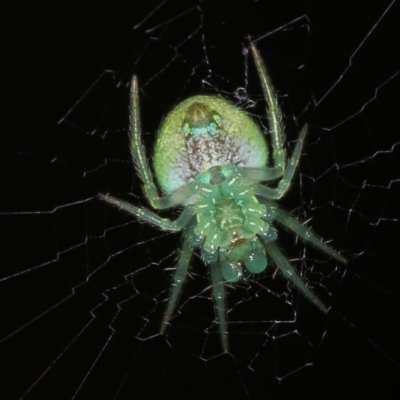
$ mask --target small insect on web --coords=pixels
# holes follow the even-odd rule
[[[188,271],[193,251],[198,249],[205,264],[210,265],[214,299],[216,307],[223,350],[229,351],[227,322],[225,306],[226,301],[225,282],[238,282],[245,272],[259,274],[265,271],[269,257],[286,279],[292,282],[303,295],[325,313],[329,310],[306,285],[295,268],[290,264],[275,243],[278,237],[274,223],[283,226],[302,239],[341,263],[346,263],[346,259],[334,249],[321,241],[318,236],[287,213],[276,204],[288,191],[299,162],[308,125],[303,127],[291,158],[287,163],[283,143],[284,136],[281,111],[269,74],[256,46],[252,43],[251,48],[267,105],[267,113],[272,152],[270,156],[265,138],[259,127],[247,113],[219,96],[194,96],[183,101],[170,112],[159,130],[155,147],[153,168],[157,182],[163,193],[159,194],[141,137],[138,79],[133,77],[131,89],[130,122],[131,153],[142,182],[145,196],[152,208],[158,210],[176,207],[184,207],[177,220],[163,218],[147,208],[139,207],[107,195],[100,194],[101,199],[136,216],[140,220],[166,231],[182,231],[183,242],[172,283],[172,287],[166,311],[159,332],[164,334],[172,316]],[[278,181],[275,188],[265,186],[262,182]]]

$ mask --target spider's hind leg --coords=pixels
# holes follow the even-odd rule
[[[297,235],[306,242],[308,242],[320,251],[323,252],[331,257],[344,264],[348,261],[333,248],[324,243],[312,230],[304,226],[298,221],[291,216],[286,212],[278,208],[275,208],[275,221],[284,226]]]
[[[184,240],[181,251],[176,268],[176,271],[173,277],[171,293],[169,299],[168,304],[160,329],[160,333],[164,334],[168,325],[175,308],[178,299],[185,281],[189,267],[191,258],[193,251],[190,245],[190,241],[188,235],[184,235]]]
[[[225,308],[226,299],[225,288],[221,270],[221,266],[219,262],[211,263],[211,272],[213,288],[214,299],[218,317],[220,333],[221,337],[222,347],[225,352],[229,352],[228,337],[226,315],[226,306]]]
[[[278,269],[283,273],[284,277],[292,282],[297,288],[307,298],[324,313],[328,313],[328,309],[318,298],[306,285],[303,281],[294,267],[287,261],[285,257],[278,249],[274,244],[270,243],[264,243],[266,251],[271,257]]]

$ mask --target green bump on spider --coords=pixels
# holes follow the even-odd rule
[[[250,272],[253,273],[257,274],[262,272],[266,269],[267,265],[267,260],[265,255],[265,251],[259,249],[253,251],[246,254],[246,257],[244,261],[246,269]]]
[[[225,281],[230,282],[236,282],[241,280],[243,275],[243,270],[242,265],[238,262],[234,262],[227,259],[225,259],[221,258],[221,272],[223,277]]]

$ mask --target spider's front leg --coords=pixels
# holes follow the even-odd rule
[[[172,282],[172,286],[170,296],[168,302],[167,308],[165,313],[163,319],[160,329],[160,334],[164,334],[168,325],[175,308],[177,302],[187,275],[188,270],[190,265],[190,260],[193,253],[193,250],[190,244],[190,238],[191,234],[190,228],[184,231],[183,238],[183,243],[176,268],[176,271],[173,277]]]
[[[213,289],[214,300],[218,318],[221,340],[223,349],[225,352],[229,352],[228,335],[227,331],[226,310],[226,302],[225,285],[223,277],[221,271],[221,266],[220,262],[211,263],[211,273]]]
[[[137,76],[133,76],[131,86],[130,115],[130,128],[131,150],[132,157],[143,184],[144,193],[147,200],[154,209],[166,209],[183,203],[189,196],[193,194],[194,188],[194,184],[189,184],[174,192],[161,197],[160,196],[156,185],[154,181],[154,177],[148,162],[144,145],[142,141],[141,132],[140,110],[139,101],[139,92]]]
[[[283,128],[282,115],[277,96],[267,69],[255,45],[252,43],[251,48],[264,93],[267,104],[267,115],[271,136],[271,142],[273,151],[272,156],[275,168],[281,168],[283,176],[276,189],[267,188],[261,189],[266,197],[273,199],[278,199],[284,196],[289,187],[299,162],[305,137],[308,129],[307,124],[302,128],[293,154],[287,166],[286,161],[286,155],[283,144],[284,135]]]
[[[147,159],[145,148],[142,141],[141,134],[140,108],[139,103],[139,96],[138,79],[136,75],[132,77],[130,97],[130,128],[131,152],[135,165],[143,183],[143,188],[145,196],[153,208],[158,209],[163,207],[159,207],[159,195],[158,190],[154,182],[153,174],[149,166]]]
[[[286,167],[286,157],[283,145],[282,114],[278,103],[278,99],[266,66],[257,49],[254,43],[251,45],[251,49],[261,83],[265,99],[267,103],[267,115],[271,138],[272,148],[273,152],[272,155],[275,167],[280,167],[283,173]]]
[[[279,183],[277,188],[273,188],[267,187],[261,184],[257,185],[256,194],[257,194],[268,199],[277,200],[283,197],[289,188],[293,177],[298,165],[302,151],[302,149],[306,134],[308,130],[308,125],[304,125],[301,131],[294,151],[283,176]]]

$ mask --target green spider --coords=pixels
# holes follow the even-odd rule
[[[267,255],[287,279],[325,314],[329,310],[306,285],[294,267],[289,263],[276,244],[277,234],[274,223],[281,225],[339,262],[346,263],[346,259],[335,250],[321,241],[314,233],[275,204],[288,190],[300,159],[303,144],[307,131],[307,126],[303,127],[291,158],[287,164],[283,142],[284,136],[281,111],[270,77],[254,43],[251,48],[267,105],[267,114],[271,139],[272,159],[270,163],[268,147],[264,136],[259,127],[247,113],[218,96],[194,96],[178,104],[166,118],[159,131],[154,152],[154,170],[157,181],[164,195],[160,196],[150,168],[141,136],[138,81],[135,75],[132,80],[131,93],[130,122],[131,153],[142,182],[145,196],[152,207],[157,210],[179,207],[183,208],[179,217],[173,221],[159,216],[146,208],[138,207],[110,196],[100,195],[101,199],[134,215],[139,219],[167,231],[182,231],[183,242],[172,283],[171,293],[159,333],[164,334],[171,318],[188,271],[193,250],[199,249],[203,262],[210,266],[213,290],[223,350],[229,351],[227,323],[225,307],[225,282],[236,282],[242,278],[244,269],[253,274],[260,274],[267,268]],[[280,179],[275,187],[264,186],[261,182],[274,182]]]

